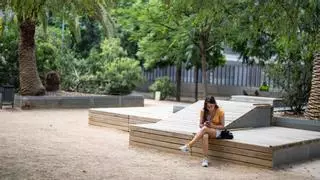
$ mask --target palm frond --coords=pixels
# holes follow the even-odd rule
[[[47,35],[48,19],[48,13],[46,9],[44,8],[40,10],[39,15],[39,21],[41,22],[43,29],[45,37],[45,39],[47,39]]]
[[[70,31],[72,32],[76,41],[79,42],[81,38],[81,35],[79,23],[79,17],[80,16],[76,15],[71,19],[69,18],[66,20],[68,23]]]
[[[95,6],[96,12],[95,10],[95,15],[100,22],[103,27],[105,35],[109,38],[112,37],[114,37],[115,33],[114,34],[115,24],[111,16],[107,10],[106,8],[106,4],[102,3],[97,3],[97,6]]]
[[[42,25],[45,33],[47,31],[48,21],[48,11],[52,12],[54,15],[63,17],[67,22],[77,41],[79,41],[81,36],[80,34],[79,19],[79,15],[86,15],[97,18],[101,24],[103,28],[104,32],[107,37],[113,37],[115,33],[115,25],[111,16],[108,11],[110,9],[110,5],[114,2],[111,0],[56,0],[54,1],[50,0],[0,0],[0,11],[4,12],[4,10],[8,9],[14,12],[19,22],[22,22],[27,19],[30,19],[34,21],[39,21]],[[0,32],[4,30],[3,25],[1,25]],[[5,22],[1,16],[0,18],[3,20],[0,20],[2,24]]]
[[[0,10],[0,37],[2,36],[5,30],[10,24],[15,23],[14,20],[14,15],[11,9],[7,7],[8,8],[6,8],[2,10]]]

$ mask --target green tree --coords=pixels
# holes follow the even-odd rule
[[[204,69],[203,74],[205,87],[206,87],[206,72],[208,68],[213,68],[224,63],[224,58],[221,53],[223,37],[222,32],[222,25],[217,16],[212,19],[208,12],[204,13],[202,8],[207,6],[205,4],[197,5],[197,2],[186,2],[176,1],[164,2],[152,0],[146,2],[142,1],[138,1],[129,8],[125,9],[119,9],[120,15],[120,24],[132,33],[132,38],[138,40],[139,49],[138,56],[144,59],[146,68],[152,68],[158,66],[165,66],[175,64],[177,68],[177,91],[176,98],[179,102],[180,97],[181,75],[182,64],[189,60],[189,67],[194,66],[199,70],[199,59],[202,59],[200,68]],[[205,88],[205,94],[208,92]],[[196,97],[197,100],[197,92]]]
[[[177,86],[177,90],[176,97],[177,101],[180,101],[181,74],[182,62],[184,59],[184,44],[186,35],[177,33],[179,23],[170,20],[171,14],[169,14],[165,5],[160,1],[151,0],[147,2],[141,1],[137,1],[118,8],[116,12],[120,24],[124,29],[124,30],[130,33],[130,39],[133,40],[138,41],[138,48],[137,57],[144,62],[144,67],[148,70],[157,67],[161,67],[175,64],[177,68],[176,72]]]
[[[187,22],[183,28],[187,29],[189,36],[193,43],[194,47],[198,47],[198,51],[196,51],[200,56],[202,75],[204,90],[204,95],[207,96],[207,69],[216,67],[224,63],[224,59],[222,54],[223,46],[224,41],[230,25],[232,21],[230,13],[237,9],[234,8],[238,1],[222,0],[204,0],[200,1],[194,0],[172,0],[170,1],[165,1],[168,5],[174,9],[174,12],[177,12],[174,17],[180,17],[180,20],[187,19]],[[195,64],[196,69],[198,69],[198,63]]]
[[[111,18],[107,12],[107,1],[102,0],[90,1],[86,0],[76,1],[72,0],[64,1],[60,0],[56,1],[36,0],[18,0],[14,1],[8,0],[0,1],[0,10],[5,12],[9,11],[14,13],[17,18],[18,22],[20,36],[19,49],[19,59],[20,91],[21,95],[43,95],[45,91],[39,77],[36,64],[35,49],[35,36],[36,24],[41,21],[45,29],[47,26],[47,14],[49,11],[55,15],[61,15],[65,18],[70,17],[73,21],[69,20],[70,29],[73,29],[76,33],[78,18],[77,14],[88,13],[96,17],[101,21],[104,28],[110,31],[112,26]]]
[[[314,56],[314,61],[313,70],[311,91],[308,103],[308,109],[305,115],[311,119],[320,119],[320,95],[318,90],[320,87],[320,76],[318,72],[319,66],[319,56],[315,55],[320,51],[319,39],[320,41],[320,20],[319,16],[320,12],[320,4],[318,0],[302,1],[304,0],[295,0],[263,1],[248,0],[242,2],[241,11],[236,12],[238,20],[235,26],[240,33],[234,33],[242,36],[234,39],[240,40],[233,44],[236,49],[242,51],[245,56],[257,57],[255,58],[265,60],[272,58],[280,64],[301,64],[305,65],[305,71],[309,71],[310,60]],[[293,82],[288,81],[286,87],[290,87]],[[296,76],[297,71],[293,71],[291,76]],[[308,90],[304,93],[308,94]]]
[[[87,58],[89,55],[92,48],[98,48],[101,41],[103,33],[100,31],[102,31],[97,20],[91,17],[85,16],[81,18],[80,23],[80,29],[81,37],[79,42],[74,42],[75,44],[75,49],[77,53],[78,54],[83,58]]]

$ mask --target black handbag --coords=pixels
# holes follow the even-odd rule
[[[225,129],[222,131],[221,132],[220,139],[233,139],[233,135],[229,130]]]

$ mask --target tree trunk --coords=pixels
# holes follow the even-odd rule
[[[23,95],[32,95],[30,96],[39,95],[43,95],[45,94],[45,90],[41,82],[38,72],[36,64],[35,49],[35,41],[34,39],[36,23],[32,20],[28,19],[21,22],[20,21],[19,28],[20,32],[19,53],[19,62],[20,84],[20,94]]]
[[[180,65],[176,65],[176,101],[180,102],[181,90],[181,82],[182,66]]]
[[[315,120],[316,119],[320,119],[320,77],[320,53],[317,53],[315,56],[313,69],[312,82],[310,96],[308,101],[308,105],[307,110],[305,114],[305,116],[309,119]]]
[[[198,86],[199,72],[199,68],[196,64],[195,69],[195,76],[194,74],[195,80],[195,101],[198,101]]]
[[[199,44],[200,48],[200,52],[202,68],[202,77],[203,81],[202,81],[204,92],[204,97],[207,97],[208,93],[207,95],[207,76],[206,71],[207,67],[206,60],[206,39],[205,35],[200,35],[200,42]]]

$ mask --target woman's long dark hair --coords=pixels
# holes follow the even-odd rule
[[[203,111],[204,111],[202,119],[202,123],[206,121],[207,120],[207,116],[209,112],[209,110],[207,108],[207,103],[214,104],[215,104],[215,108],[218,109],[219,107],[216,102],[215,98],[212,96],[208,97],[207,97],[204,102],[204,104]]]

